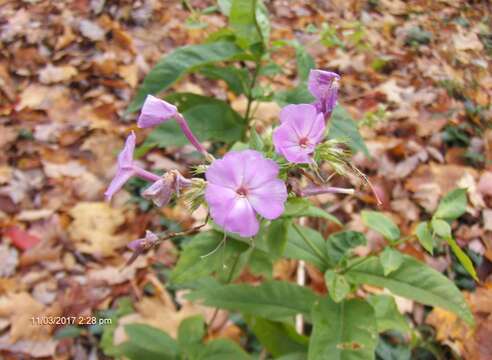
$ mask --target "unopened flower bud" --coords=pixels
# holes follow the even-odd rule
[[[159,238],[157,235],[152,232],[148,230],[147,230],[144,238],[137,239],[131,242],[127,245],[127,247],[135,252],[141,253],[142,252],[152,247],[158,242]]]

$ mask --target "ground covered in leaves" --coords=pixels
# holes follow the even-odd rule
[[[95,359],[102,356],[101,349],[125,340],[125,333],[114,321],[119,316],[119,324],[142,322],[163,329],[174,337],[181,320],[190,315],[203,314],[210,319],[213,310],[185,301],[180,293],[168,293],[163,282],[177,260],[179,240],[166,242],[121,271],[130,254],[125,244],[143,235],[146,229],[186,229],[203,221],[205,214],[201,208],[191,216],[181,204],[159,210],[140,200],[131,187],[117,195],[111,206],[101,196],[115,171],[115,158],[128,131],[135,127],[135,114],[124,113],[140,81],[162,55],[181,45],[198,43],[211,32],[225,25],[226,20],[218,11],[203,15],[199,11],[215,4],[204,0],[188,1],[193,10],[180,1],[118,1],[114,0],[48,1],[0,1],[0,263],[0,350],[6,359],[36,357],[67,359]],[[372,158],[356,155],[355,164],[368,174],[382,200],[382,210],[398,224],[404,235],[410,235],[418,222],[429,219],[443,194],[458,186],[468,188],[468,213],[452,224],[456,240],[473,259],[481,282],[477,285],[447,251],[432,258],[416,242],[407,242],[402,250],[450,276],[466,294],[478,325],[472,331],[452,314],[401,299],[397,306],[417,325],[428,326],[430,340],[468,359],[492,359],[492,132],[490,128],[492,88],[491,61],[492,51],[491,4],[486,1],[401,1],[397,0],[341,1],[266,0],[272,23],[272,39],[298,39],[316,59],[318,67],[336,71],[342,75],[340,101],[358,121]],[[313,198],[351,228],[367,233],[371,243],[360,254],[381,250],[385,243],[381,236],[363,226],[359,210],[376,206],[370,191],[348,196],[324,195]],[[141,160],[154,170],[187,169],[196,162],[188,146],[149,151]],[[245,111],[246,100],[226,91],[225,84],[194,75],[179,82],[178,90],[230,99],[237,111]],[[207,336],[230,338],[244,344],[244,331],[223,311]],[[274,103],[263,103],[255,108],[256,128],[261,131],[276,122],[280,107]],[[292,86],[296,77],[294,55],[285,50],[281,75],[274,76],[274,87]],[[89,325],[81,328],[37,324],[36,319],[47,317],[82,317]],[[274,278],[295,280],[296,261],[283,260],[274,265]],[[308,284],[317,291],[326,292],[322,274],[308,267]],[[245,271],[238,281],[257,283],[263,279]],[[326,235],[338,229],[334,225],[312,222]],[[90,323],[97,314],[97,324]]]

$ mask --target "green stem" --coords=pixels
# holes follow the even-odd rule
[[[249,125],[252,102],[253,102],[253,88],[255,87],[261,66],[259,59],[255,64],[255,67],[252,80],[248,91],[247,102],[247,106],[245,116],[244,118],[247,126]]]
[[[341,271],[341,274],[344,274],[354,267],[361,264],[369,259],[373,258],[370,256],[366,256],[366,257],[359,259],[358,260],[353,262],[350,266],[346,268]]]
[[[239,253],[235,258],[230,270],[230,271],[226,280],[226,284],[230,283],[233,277],[235,270],[240,258],[241,254]],[[219,308],[215,308],[214,312],[210,320],[207,325],[207,328],[210,328],[215,320],[218,314],[219,310]]]
[[[301,231],[298,224],[294,223],[293,226],[296,231],[299,235],[305,242],[320,258],[324,263],[325,261],[325,255],[306,237],[304,235]]]

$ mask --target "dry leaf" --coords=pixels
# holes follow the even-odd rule
[[[71,238],[75,243],[76,248],[83,252],[105,256],[113,255],[115,250],[125,246],[129,241],[127,236],[119,234],[115,234],[116,230],[125,222],[125,217],[121,208],[116,209],[103,202],[80,202],[68,212],[72,216],[73,220],[68,229]]]
[[[39,71],[39,81],[44,84],[50,84],[67,81],[79,73],[76,68],[70,65],[56,66],[49,64],[43,69]]]

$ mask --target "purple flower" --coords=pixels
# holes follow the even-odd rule
[[[127,138],[123,149],[118,156],[118,166],[116,174],[105,193],[106,200],[110,201],[113,195],[122,188],[127,181],[134,175],[149,181],[157,181],[160,177],[141,168],[136,165],[133,160],[133,154],[135,147],[136,136],[133,131]]]
[[[284,182],[278,178],[279,167],[273,160],[267,159],[259,152],[250,150],[228,152],[221,160],[216,160],[211,164],[206,172],[207,185],[205,192],[205,198],[209,206],[212,219],[227,231],[239,234],[244,237],[248,237],[256,235],[259,229],[256,213],[270,220],[278,217],[284,212],[284,204],[287,198],[287,190]]]
[[[178,113],[177,108],[173,105],[165,101],[151,95],[147,95],[137,122],[138,128],[146,128],[155,126],[167,121],[175,117]]]
[[[178,112],[175,106],[161,99],[155,97],[151,95],[147,95],[137,122],[138,127],[143,128],[156,126],[169,120],[175,118],[182,130],[184,134],[193,146],[201,153],[208,157],[208,153],[191,131],[186,120],[181,113]]]
[[[310,163],[312,160],[311,155],[314,151],[317,144],[323,139],[325,131],[325,123],[323,114],[317,112],[315,106],[308,104],[300,104],[298,105],[289,105],[283,108],[280,114],[280,119],[281,125],[273,132],[273,140],[276,152],[285,157],[290,163]]]
[[[308,88],[312,95],[316,98],[316,102],[314,104],[319,112],[321,112],[327,117],[333,110],[337,101],[340,76],[333,72],[318,70],[311,70],[309,75],[308,84]]]
[[[183,188],[191,185],[191,180],[185,178],[176,170],[172,170],[165,173],[163,177],[156,181],[150,186],[142,192],[142,196],[147,199],[153,201],[156,206],[161,207],[167,205],[171,199],[172,195],[179,192]]]
[[[141,252],[151,247],[156,244],[159,239],[159,237],[151,231],[147,230],[144,238],[137,239],[130,242],[127,246],[130,249],[137,252]]]

